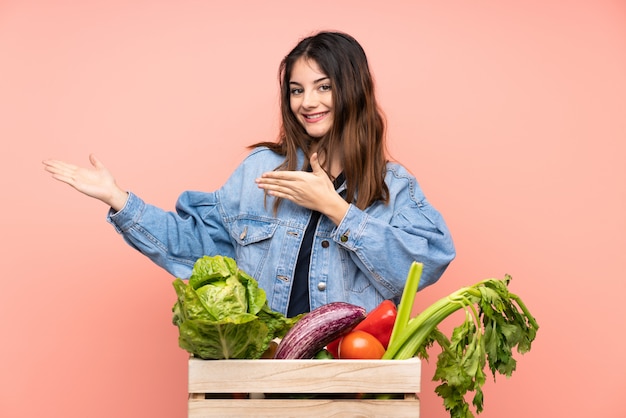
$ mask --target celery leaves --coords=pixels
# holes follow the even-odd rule
[[[383,359],[405,359],[415,356],[428,360],[427,349],[436,342],[442,350],[437,359],[436,369],[433,379],[440,382],[435,391],[443,400],[444,406],[452,418],[474,418],[465,394],[473,393],[472,404],[477,415],[483,411],[484,399],[482,387],[486,381],[485,367],[488,367],[494,379],[499,374],[509,377],[518,366],[512,350],[522,354],[529,351],[534,340],[539,326],[518,295],[510,293],[508,287],[512,277],[507,275],[504,279],[486,279],[472,286],[464,287],[431,305],[414,318],[399,326],[399,331],[394,334]],[[465,310],[465,321],[453,329],[450,339],[438,330],[438,325],[451,314],[461,309]],[[415,293],[406,296],[412,299],[408,302],[404,300],[400,302],[400,306],[412,306]],[[406,281],[419,281],[419,275],[410,274]]]

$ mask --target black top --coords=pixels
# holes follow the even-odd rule
[[[310,312],[309,287],[309,271],[312,245],[315,232],[321,213],[316,211],[312,211],[310,219],[304,234],[296,265],[287,314],[288,317],[293,317],[301,313]],[[334,186],[336,190],[343,184],[345,177],[342,172],[334,181]]]

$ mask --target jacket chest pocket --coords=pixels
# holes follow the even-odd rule
[[[272,240],[276,232],[278,226],[276,223],[255,219],[245,218],[241,218],[233,221],[230,232],[233,241],[236,243],[235,250],[238,263],[243,270],[256,277],[260,274],[266,261],[270,255]]]
[[[234,221],[231,227],[231,237],[241,246],[245,246],[260,243],[268,240],[272,238],[277,228],[277,223],[254,219],[239,219]]]

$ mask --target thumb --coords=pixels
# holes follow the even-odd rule
[[[316,152],[311,155],[310,162],[313,174],[318,174],[322,173],[325,174],[319,162],[318,154]]]
[[[94,154],[90,154],[89,156],[89,160],[93,167],[98,168],[102,168],[103,166],[103,164],[96,158]]]

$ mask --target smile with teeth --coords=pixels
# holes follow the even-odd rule
[[[319,112],[321,113],[309,114],[304,114],[303,116],[306,121],[311,123],[316,122],[324,118],[329,112]]]

